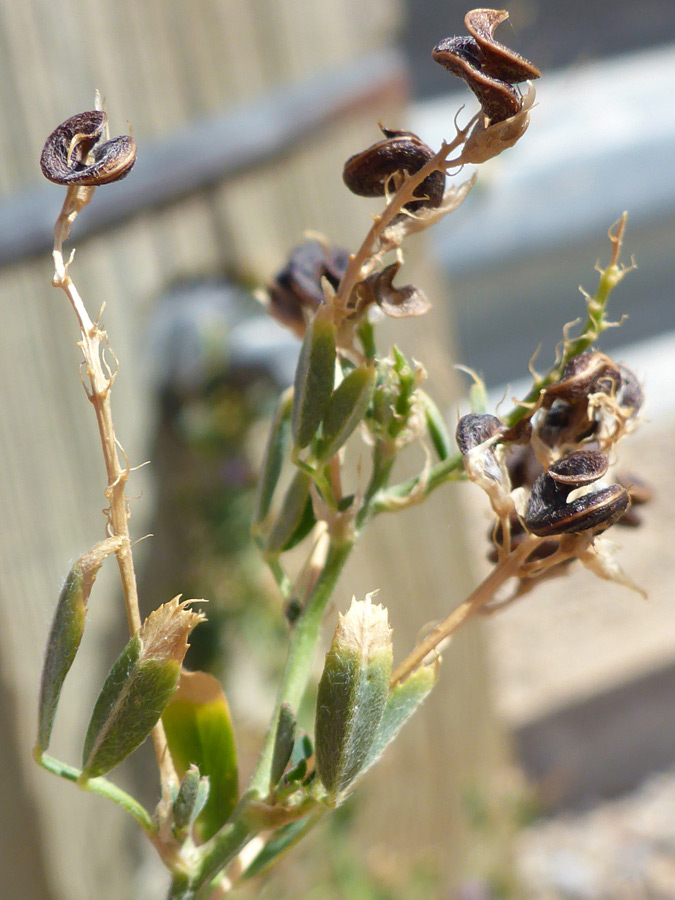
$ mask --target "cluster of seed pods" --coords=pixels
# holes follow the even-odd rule
[[[493,544],[490,557],[496,562],[508,539],[508,549],[515,547],[529,534],[546,539],[537,545],[536,556],[543,559],[555,552],[562,536],[581,534],[595,536],[616,523],[637,524],[630,504],[648,500],[648,493],[642,485],[616,482],[607,484],[603,481],[610,468],[609,456],[614,446],[638,414],[643,400],[641,388],[634,374],[602,353],[593,351],[578,355],[567,364],[558,380],[545,388],[536,407],[513,428],[506,427],[497,417],[487,414],[469,414],[459,420],[456,436],[468,476],[486,491],[499,521],[490,534]],[[515,490],[525,494],[526,500],[516,512]]]

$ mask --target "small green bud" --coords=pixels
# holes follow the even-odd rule
[[[312,321],[304,337],[296,370],[292,415],[292,434],[297,450],[307,446],[315,436],[325,412],[332,393],[335,379],[336,337],[336,330],[332,321],[320,310]]]
[[[280,710],[275,739],[270,779],[270,788],[274,789],[281,779],[291,756],[294,747],[297,724],[295,715],[289,704],[282,703]]]
[[[39,707],[37,752],[44,752],[48,747],[58,702],[63,683],[76,655],[84,631],[88,600],[98,571],[106,556],[119,550],[125,540],[116,535],[100,542],[78,560],[70,571],[60,595],[49,635],[42,674]]]
[[[203,809],[208,799],[209,793],[209,777],[201,777],[199,769],[196,765],[191,765],[185,775],[182,781],[173,805],[174,829],[178,838],[184,840],[197,817]]]
[[[179,602],[177,597],[150,614],[139,630],[130,640],[114,664],[103,686],[93,711],[84,744],[82,781],[105,774],[127,757],[143,742],[159,719],[176,689],[182,662],[188,647],[187,638],[190,632],[205,616],[185,608],[190,601]]]
[[[391,633],[385,608],[372,603],[369,594],[364,601],[353,600],[349,611],[339,618],[339,623],[326,659],[318,690],[316,711],[315,736],[317,770],[328,795],[328,805],[338,805],[351,785],[362,771],[382,718],[388,694],[388,686],[392,665]]]
[[[268,514],[272,500],[290,444],[290,421],[293,395],[290,388],[280,397],[271,426],[257,490],[255,511],[253,521],[253,531],[257,530]]]
[[[419,390],[418,394],[423,406],[427,431],[435,451],[440,461],[446,460],[451,455],[451,443],[449,434],[443,418],[437,406],[425,392]]]

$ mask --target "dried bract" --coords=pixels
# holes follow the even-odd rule
[[[406,285],[400,288],[394,286],[393,281],[402,264],[398,261],[386,267],[380,272],[375,273],[357,285],[357,294],[359,299],[357,307],[361,313],[365,307],[375,303],[389,316],[400,318],[424,315],[431,307],[431,303],[420,289],[413,285]]]

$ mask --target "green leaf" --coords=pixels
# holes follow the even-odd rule
[[[293,392],[289,389],[283,393],[278,403],[270,429],[258,487],[253,522],[254,530],[262,523],[267,516],[280,475],[284,461],[288,454],[291,436],[291,411],[293,400]]]
[[[136,634],[129,642],[113,666],[105,682],[93,711],[83,748],[83,776],[90,778],[105,774],[127,757],[145,740],[160,717],[162,710],[173,694],[178,680],[179,666],[174,662],[140,661],[142,646],[140,637]]]
[[[75,563],[65,582],[58,601],[49,635],[41,680],[38,721],[38,735],[37,746],[38,752],[44,752],[48,747],[61,690],[66,676],[71,667],[80,644],[84,629],[88,600],[98,571],[107,555],[118,550],[123,541],[120,537],[112,537],[99,543]]]
[[[347,615],[340,616],[338,627],[327,655],[323,673],[318,687],[315,726],[315,743],[317,771],[328,795],[328,804],[334,806],[339,804],[348,788],[361,772],[380,723],[387,699],[392,662],[391,638],[385,609],[379,605],[372,605],[369,597],[363,602],[353,601]]]
[[[435,451],[440,461],[446,460],[451,455],[452,449],[450,437],[446,427],[444,419],[437,406],[433,401],[425,392],[418,390],[418,395],[423,403],[426,424],[428,433]]]
[[[270,555],[277,555],[293,543],[298,530],[307,525],[308,503],[311,505],[310,491],[311,477],[305,470],[298,470],[290,484],[285,495],[280,512],[265,543],[265,552]],[[313,519],[313,510],[311,514]]]
[[[170,752],[177,770],[181,776],[187,772],[191,764],[196,765],[202,776],[208,776],[210,785],[209,796],[203,810],[196,820],[196,827],[202,840],[207,840],[214,835],[230,816],[238,800],[238,772],[233,730],[228,705],[221,686],[215,678],[207,673],[182,671],[178,688],[162,716]]]
[[[334,323],[322,315],[320,311],[314,318],[304,337],[296,371],[292,412],[292,433],[296,448],[301,449],[307,446],[316,434],[331,396],[335,379],[336,333]]]
[[[363,418],[370,404],[374,391],[377,375],[374,365],[359,366],[349,373],[333,393],[324,416],[322,426],[322,437],[316,454],[319,459],[326,460],[331,458],[343,445]]]
[[[295,844],[302,836],[315,819],[314,815],[310,815],[297,821],[288,824],[275,831],[265,844],[263,848],[250,864],[246,870],[243,877],[248,878],[259,874],[273,861],[280,855]]]
[[[177,687],[181,664],[188,647],[187,635],[204,616],[186,608],[188,601],[181,603],[175,598],[150,614],[139,631],[130,640],[114,664],[103,686],[93,711],[84,744],[82,781],[105,774],[127,757],[143,742],[159,719]]]
[[[290,759],[294,747],[297,724],[295,715],[289,704],[282,703],[280,710],[275,739],[270,779],[270,788],[273,789],[279,782]]]
[[[437,679],[437,666],[429,665],[417,669],[403,682],[396,685],[390,692],[374,739],[368,752],[362,771],[363,773],[378,760],[386,748],[394,739],[404,725],[429,694]]]

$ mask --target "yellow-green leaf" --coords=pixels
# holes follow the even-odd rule
[[[178,688],[162,717],[172,758],[180,776],[184,775],[192,763],[198,767],[201,776],[208,776],[210,785],[208,800],[196,821],[196,827],[202,840],[208,840],[228,819],[235,807],[238,797],[238,776],[235,744],[228,704],[221,686],[215,678],[207,673],[182,671]]]

